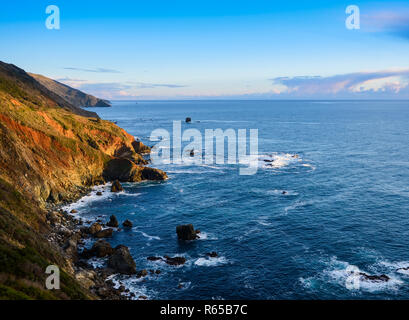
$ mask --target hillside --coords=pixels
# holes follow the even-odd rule
[[[77,107],[110,107],[111,105],[109,101],[100,99],[76,89],[68,86],[59,82],[41,75],[30,73],[28,74],[31,76],[49,90],[53,92],[71,104]]]
[[[47,209],[57,204],[76,199],[94,185],[118,178],[122,181],[161,180],[166,179],[166,174],[160,170],[143,166],[147,163],[139,152],[141,145],[129,134],[111,122],[98,119],[96,114],[77,108],[43,86],[24,71],[15,66],[0,62],[0,299],[32,298],[41,299],[78,299],[93,298],[91,294],[73,279],[72,262],[60,249],[47,240],[47,234],[51,231],[49,216]],[[62,289],[58,291],[44,290],[45,266],[55,263],[63,268],[62,279]],[[142,146],[145,151],[150,149]]]

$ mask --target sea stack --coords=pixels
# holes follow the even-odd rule
[[[180,225],[176,227],[176,232],[179,240],[194,240],[198,238],[198,236],[192,224],[188,224],[186,225]]]

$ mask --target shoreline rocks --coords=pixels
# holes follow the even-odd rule
[[[111,188],[111,192],[119,192],[123,191],[123,188],[119,181],[120,180],[116,180],[112,183]]]
[[[94,223],[86,230],[88,234],[94,235],[101,231],[102,230],[102,226],[97,222]]]

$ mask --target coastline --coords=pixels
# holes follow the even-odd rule
[[[86,225],[90,225],[96,221],[83,222],[82,218],[78,218],[63,208],[76,203],[95,190],[95,187],[104,186],[108,186],[108,184],[102,184],[97,186],[92,187],[86,192],[79,193],[77,197],[71,201],[50,207],[47,211],[48,222],[51,227],[51,231],[47,236],[48,240],[54,245],[58,247],[60,251],[65,255],[72,268],[72,274],[77,281],[93,296],[97,299],[122,300],[136,299],[135,295],[131,294],[129,289],[125,288],[118,289],[114,282],[109,279],[110,275],[79,258],[80,254],[86,248],[86,242],[92,240],[84,233],[80,229]]]
[[[114,279],[124,275],[108,268],[106,264],[107,257],[84,257],[85,252],[90,250],[93,244],[100,240],[88,234],[85,230],[96,223],[100,224],[104,230],[108,229],[107,225],[107,221],[103,221],[104,217],[100,216],[96,218],[84,220],[80,211],[72,208],[73,206],[77,208],[76,204],[80,205],[85,197],[90,196],[90,199],[86,203],[100,199],[104,199],[104,195],[116,194],[110,191],[111,183],[107,183],[98,185],[91,187],[85,192],[81,192],[73,199],[57,205],[50,206],[47,210],[47,221],[51,228],[51,232],[47,235],[47,239],[54,245],[58,247],[61,253],[64,254],[71,267],[71,272],[75,279],[93,296],[97,299],[118,300],[145,300],[149,298],[146,295],[133,292],[131,287],[124,281]],[[147,270],[138,270],[135,277],[137,281],[146,275],[141,276]],[[149,274],[159,274],[160,270],[149,270]],[[119,232],[123,229],[119,226],[116,228],[112,228],[114,232]],[[100,196],[96,195],[99,191],[103,194]]]

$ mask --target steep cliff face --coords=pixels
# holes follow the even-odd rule
[[[129,176],[128,181],[155,180],[166,180],[166,174],[160,170],[144,167],[146,162],[139,152],[140,146],[131,135],[111,122],[99,119],[96,115],[77,108],[47,89],[22,70],[12,65],[8,65],[0,62],[0,298],[24,298],[28,297],[41,298],[88,298],[87,292],[72,279],[67,268],[62,280],[65,290],[54,292],[44,290],[44,265],[55,263],[61,266],[66,265],[58,250],[50,245],[44,237],[48,228],[45,209],[48,203],[58,203],[76,198],[92,185]],[[116,170],[121,173],[121,177],[115,175]],[[122,167],[125,160],[126,166]]]
[[[81,91],[54,80],[41,75],[29,73],[30,77],[31,76],[48,89],[61,97],[71,104],[77,107],[110,107],[111,105],[109,101],[97,98],[94,96],[85,93]]]

